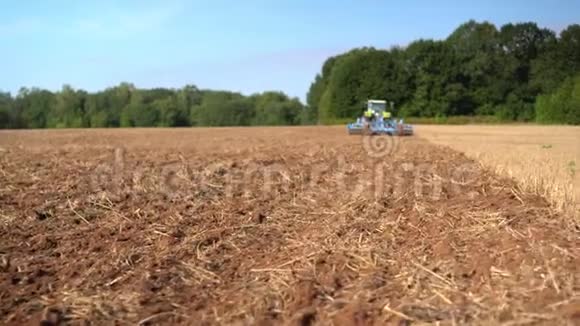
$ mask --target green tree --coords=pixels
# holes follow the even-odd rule
[[[176,122],[176,126],[186,126],[195,125],[195,121],[191,120],[192,112],[193,108],[201,104],[202,98],[202,93],[196,86],[192,85],[187,85],[181,89],[177,93],[177,99],[178,113]]]
[[[180,115],[181,113],[179,109],[177,98],[176,96],[172,96],[161,99],[154,100],[151,105],[154,111],[159,111],[159,121],[157,125],[163,127],[171,127],[178,126],[181,122],[183,118]]]
[[[205,91],[202,102],[194,111],[194,118],[199,125],[210,126],[226,126],[249,125],[254,113],[251,99],[244,98],[241,94],[222,91]]]
[[[532,87],[543,93],[548,93],[552,92],[567,78],[580,73],[580,25],[575,24],[569,26],[562,31],[558,39],[550,40],[546,46],[545,50],[542,54],[532,61],[531,76],[532,74]]]
[[[484,114],[493,113],[493,107],[503,102],[510,86],[508,82],[504,82],[508,77],[504,72],[508,59],[501,50],[499,33],[495,26],[488,22],[479,23],[472,20],[460,26],[445,40],[453,48],[453,64],[448,69],[447,74],[451,73],[450,79],[452,83],[449,102],[452,107],[451,114],[470,115],[475,113]]]
[[[135,87],[132,83],[123,82],[117,86],[107,89],[103,92],[96,93],[103,96],[100,108],[99,106],[99,111],[103,111],[102,117],[105,121],[105,127],[119,127],[121,124],[121,115],[124,109],[130,102],[132,94],[137,91]]]
[[[253,125],[294,125],[299,123],[300,119],[300,114],[302,110],[302,105],[298,99],[291,99],[283,93],[279,92],[266,92],[254,96],[255,115],[252,122]]]
[[[320,101],[321,98],[326,86],[322,76],[318,73],[313,81],[307,94],[307,105],[301,113],[300,118],[302,124],[314,124],[318,122],[318,113]]]
[[[529,23],[507,24],[501,27],[500,34],[501,44],[504,54],[511,59],[512,64],[508,65],[504,65],[504,69],[511,74],[510,80],[513,86],[510,93],[514,93],[505,104],[513,107],[509,110],[516,112],[516,115],[519,120],[528,120],[534,116],[533,103],[541,90],[533,86],[530,82],[532,78],[532,64],[537,58],[549,53],[551,48],[556,40],[555,33],[547,29],[539,28],[536,23],[528,22]]]
[[[540,123],[558,123],[580,125],[580,75],[567,78],[557,90],[550,94],[540,95],[537,99],[535,108],[536,110],[536,121]]]
[[[417,115],[431,117],[438,116],[446,116],[454,114],[457,109],[456,106],[459,105],[465,96],[463,86],[458,83],[458,79],[457,72],[454,66],[455,61],[455,53],[452,47],[448,43],[441,41],[421,40],[412,43],[407,49],[406,56],[406,68],[411,72],[413,76],[410,82],[412,88],[414,92],[410,101],[403,106],[401,116]]]
[[[371,48],[362,48],[353,50],[337,59],[332,68],[328,82],[319,104],[319,119],[323,122],[330,122],[338,118],[353,118],[361,114],[368,99],[385,99],[399,103],[405,94],[399,91],[397,68],[398,59],[388,51]]]
[[[109,127],[108,114],[107,109],[109,102],[105,92],[94,94],[88,95],[85,104],[86,114],[87,112],[90,127],[98,128],[102,128]]]
[[[11,115],[12,107],[12,103],[13,101],[10,93],[5,93],[0,91],[0,129],[11,128],[12,126]]]
[[[47,125],[47,117],[55,105],[55,95],[49,91],[36,88],[32,88],[27,92],[25,97],[22,100],[24,104],[24,108],[22,114],[22,116],[27,128],[45,128]]]
[[[55,104],[47,120],[47,125],[50,127],[63,128],[72,128],[87,127],[89,124],[89,119],[86,119],[85,114],[84,101],[85,103],[86,92],[74,90],[70,85],[64,85],[59,93],[57,91],[55,98]]]
[[[302,124],[311,124],[319,122],[319,113],[321,109],[321,102],[324,94],[329,82],[335,64],[342,58],[348,55],[348,53],[337,56],[334,56],[327,59],[322,66],[321,73],[316,75],[315,79],[311,85],[306,97],[307,105],[303,110],[301,117]]]

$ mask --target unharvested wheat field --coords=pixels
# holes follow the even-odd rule
[[[436,145],[420,137],[372,139],[348,135],[343,127],[2,131],[0,135],[0,318],[3,324],[120,324],[260,325],[281,324],[313,325],[456,324],[545,324],[572,325],[580,323],[580,226],[536,191],[520,185],[452,148]],[[470,156],[478,142],[468,131],[428,138],[445,143],[467,140]],[[569,155],[556,141],[547,151]],[[512,137],[515,152],[529,138]],[[417,136],[427,135],[428,129],[420,127]]]

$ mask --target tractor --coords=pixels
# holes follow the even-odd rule
[[[405,124],[402,119],[398,120],[394,118],[391,118],[391,114],[387,109],[387,102],[384,100],[371,100],[373,99],[367,101],[367,108],[363,116],[358,118],[356,122],[347,125],[347,130],[350,135],[362,134],[367,135],[391,135],[404,136],[413,135],[413,125]]]

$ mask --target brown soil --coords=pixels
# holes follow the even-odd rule
[[[136,130],[17,131],[0,132],[0,321],[8,325],[109,324],[187,324],[268,325],[273,324],[320,325],[449,324],[580,324],[580,226],[553,211],[545,199],[522,191],[517,185],[485,170],[462,154],[415,137],[387,139],[390,155],[381,157],[370,153],[361,136],[348,136],[343,128],[263,128]]]

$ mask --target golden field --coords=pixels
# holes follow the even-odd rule
[[[436,144],[445,145],[463,152],[468,156],[479,161],[486,167],[502,175],[514,178],[527,191],[531,191],[546,197],[553,203],[556,208],[578,215],[580,206],[580,127],[564,126],[525,126],[521,125],[503,126],[491,126],[471,125],[457,126],[435,125],[419,125],[415,127],[417,135],[425,138]]]

